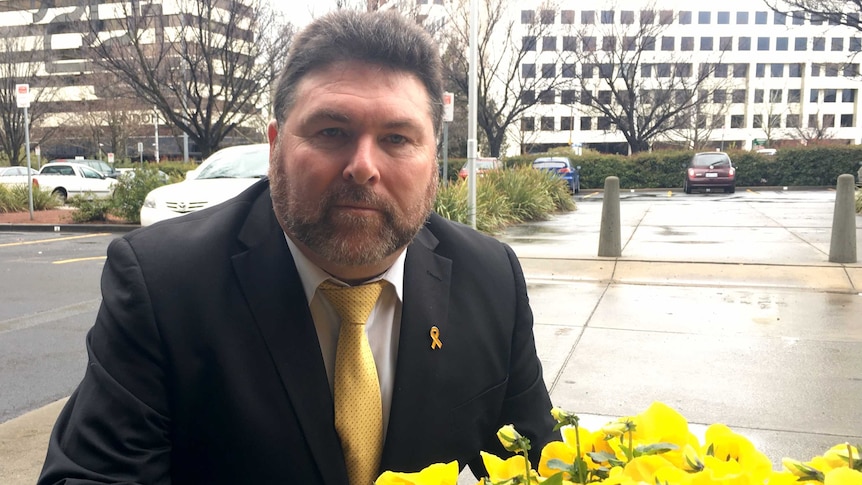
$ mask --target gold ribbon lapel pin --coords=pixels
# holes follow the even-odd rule
[[[430,334],[432,341],[431,345],[431,349],[438,349],[442,348],[442,343],[439,338],[440,333],[437,326],[432,326],[430,330]]]

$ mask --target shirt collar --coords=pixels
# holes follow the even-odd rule
[[[306,257],[289,237],[285,233],[285,237],[299,274],[307,300],[311,304],[318,287],[323,281],[330,279],[340,281],[320,268]],[[406,248],[401,252],[396,260],[388,270],[378,277],[374,278],[368,281],[385,280],[391,284],[399,301],[403,302],[403,284],[404,266],[406,258]]]

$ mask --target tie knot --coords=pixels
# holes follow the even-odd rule
[[[384,281],[380,280],[371,283],[350,287],[338,286],[328,281],[321,283],[319,288],[334,307],[344,323],[361,325],[365,324],[382,291]]]

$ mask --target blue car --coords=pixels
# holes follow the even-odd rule
[[[554,173],[565,180],[571,193],[576,195],[580,190],[580,182],[579,171],[580,167],[573,164],[572,160],[566,157],[541,157],[534,160],[532,164],[533,168]]]

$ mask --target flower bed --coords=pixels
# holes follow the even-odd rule
[[[822,484],[829,485],[862,485],[862,463],[858,446],[839,444],[806,462],[785,458],[782,470],[774,470],[769,459],[746,438],[722,424],[711,424],[706,430],[703,442],[690,432],[686,419],[677,411],[658,401],[636,416],[620,418],[593,432],[581,427],[577,415],[558,409],[551,410],[564,441],[548,443],[543,449],[537,469],[526,458],[530,445],[512,426],[504,426],[497,434],[505,449],[516,454],[506,459],[485,453],[481,453],[489,476],[474,482],[485,485],[509,485],[541,483],[548,485],[591,484],[618,485],[756,485]],[[413,473],[386,472],[377,479],[375,485],[455,485],[458,479],[459,467],[457,461],[446,464],[434,464],[421,471]]]

